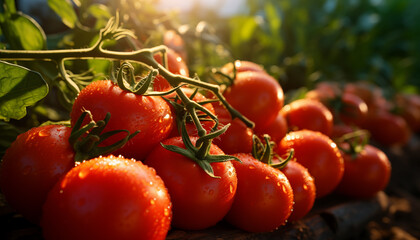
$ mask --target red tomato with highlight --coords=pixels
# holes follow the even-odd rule
[[[67,173],[54,187],[49,194],[43,209],[43,215],[41,224],[45,239],[73,239],[83,240],[100,239],[104,240],[125,239],[165,239],[170,226],[171,218],[171,204],[169,195],[162,180],[153,169],[146,166],[140,162],[119,157],[108,156],[96,158],[82,163]]]
[[[173,113],[170,105],[163,98],[155,96],[145,96],[139,95],[123,90],[109,80],[105,81],[96,81],[90,84],[80,92],[74,103],[71,113],[71,122],[73,126],[82,113],[84,109],[89,110],[92,114],[95,121],[103,120],[108,112],[111,113],[111,117],[103,132],[125,129],[132,133],[138,130],[141,131],[130,140],[121,148],[112,153],[116,155],[122,155],[128,158],[134,158],[137,160],[143,160],[150,150],[169,135],[175,124]],[[126,136],[122,133],[111,137],[103,142],[104,144],[113,143]]]
[[[224,162],[217,162],[211,163],[215,174],[218,178],[214,178],[210,176],[194,161],[182,155],[165,149],[161,146],[156,146],[143,163],[154,168],[159,176],[163,179],[168,189],[173,205],[173,216],[172,225],[177,228],[193,230],[204,229],[214,225],[222,220],[231,207],[237,188],[237,178],[235,169],[230,161]],[[173,137],[162,142],[163,144],[176,146],[185,148],[184,144],[181,137]],[[222,150],[212,143],[209,154],[218,155],[224,154]],[[192,144],[195,144],[197,138],[191,137]]]
[[[35,223],[39,222],[41,216],[42,208],[48,193],[58,180],[71,169],[75,166],[74,158],[75,154],[73,148],[68,142],[71,132],[71,128],[59,125],[47,125],[33,128],[26,132],[19,135],[7,150],[3,158],[0,170],[0,188],[6,199],[9,204],[26,218]]]
[[[247,71],[249,72],[239,72],[236,77],[232,86],[228,87],[224,93],[223,93],[227,100],[234,108],[255,123],[255,128],[257,129],[265,127],[275,120],[279,111],[283,107],[284,99],[283,91],[278,81],[266,73]]]
[[[240,72],[250,71],[257,72],[265,72],[264,68],[258,64],[253,62],[240,60],[236,60],[232,65],[232,63],[228,63],[224,65],[221,69],[222,72],[226,74],[230,74],[233,73],[233,67],[235,66],[237,73]]]
[[[407,124],[407,123],[401,116],[395,115],[385,111],[377,111],[369,114],[368,118],[366,122],[366,129],[371,133],[372,139],[381,144],[385,146],[402,146],[408,143],[412,133]]]
[[[238,180],[238,187],[232,207],[226,216],[226,221],[242,230],[250,232],[265,232],[272,231],[285,224],[287,220],[292,212],[293,202],[293,190],[286,176],[279,170],[272,167],[253,158],[250,154],[241,153],[239,154],[232,154],[240,159],[242,163],[234,161],[233,164],[237,172]]]
[[[252,149],[253,141],[253,133],[252,129],[246,126],[241,120],[236,118],[230,122],[230,125],[226,132],[221,135],[213,140],[213,143],[220,147],[226,154],[241,153],[251,153]]]
[[[294,200],[293,211],[288,220],[291,221],[296,221],[304,217],[312,208],[314,204],[316,196],[316,189],[315,185],[314,180],[307,169],[297,162],[292,160],[288,162],[286,166],[281,170],[290,182],[293,192]]]
[[[219,121],[221,127],[228,124],[231,124],[225,133],[224,133],[218,137],[214,138],[213,143],[220,147],[226,154],[241,153],[249,153],[252,151],[253,139],[253,130],[245,125],[240,119],[232,119],[230,114],[224,106],[219,102],[213,103],[214,109]]]
[[[332,130],[333,122],[333,116],[329,109],[320,102],[308,99],[300,99],[290,103],[286,105],[282,108],[281,113],[283,115],[287,122],[289,129],[293,131],[305,129],[314,131],[318,131],[326,135],[330,135]]]
[[[386,187],[390,179],[391,171],[391,165],[386,155],[382,151],[375,147],[367,144],[362,151],[354,157],[348,154],[344,154],[344,161],[345,165],[343,178],[342,179],[336,190],[339,193],[348,196],[359,198],[366,198],[371,197]]]
[[[262,128],[256,130],[256,134],[260,136],[264,136],[262,135],[267,134],[270,136],[271,141],[276,142],[278,142],[287,134],[288,130],[288,124],[286,118],[282,115],[281,110],[277,115],[276,119],[266,127]]]
[[[167,68],[171,73],[176,74],[177,74],[188,77],[189,75],[188,67],[180,55],[170,48],[167,48]],[[171,89],[171,85],[169,83],[163,76],[159,75],[157,75],[154,80],[153,85],[154,90],[157,91],[167,91]],[[162,57],[160,53],[154,54],[154,58],[159,64],[163,64],[162,59]]]
[[[163,44],[167,46],[168,48],[172,49],[181,56],[184,61],[187,62],[187,53],[185,47],[185,43],[181,36],[174,30],[167,30],[169,31],[165,31],[163,37]]]
[[[319,132],[308,130],[299,130],[301,131],[290,132],[280,141],[276,150],[280,156],[287,156],[292,149],[294,149],[294,156],[297,162],[306,167],[314,179],[316,188],[316,197],[319,198],[325,196],[333,191],[337,186],[341,180],[344,170],[344,163],[343,158],[336,144],[327,136]]]

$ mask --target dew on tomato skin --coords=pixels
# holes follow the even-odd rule
[[[282,186],[282,191],[285,193],[287,193],[287,190],[285,185]]]
[[[304,183],[303,188],[304,190],[308,190],[308,186],[305,184]]]
[[[155,203],[155,199],[151,199],[150,202],[151,205],[154,205]]]
[[[233,193],[234,192],[234,188],[233,184],[230,184],[229,189],[230,193]]]
[[[164,210],[164,214],[163,212],[164,216],[169,216],[170,214],[170,212],[168,208],[165,208]]]
[[[78,177],[81,179],[83,179],[88,175],[88,171],[87,170],[83,170],[78,173]]]
[[[271,178],[269,176],[265,176],[265,179],[268,180]]]
[[[255,166],[249,166],[249,169],[253,170],[254,168],[255,170]]]

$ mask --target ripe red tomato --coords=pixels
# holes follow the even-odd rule
[[[275,120],[279,111],[283,107],[284,99],[283,91],[279,83],[271,76],[265,73],[247,71],[249,72],[239,72],[236,77],[232,86],[228,87],[224,93],[223,93],[227,100],[231,105],[245,116],[255,123],[255,129],[263,128],[265,127]]]
[[[332,112],[336,114],[337,119],[345,124],[351,125],[362,126],[366,120],[368,113],[368,107],[366,103],[362,99],[356,95],[348,93],[344,93],[341,97],[341,107],[338,109],[334,109],[333,110],[334,106],[329,106]]]
[[[212,142],[222,149],[224,153],[228,154],[239,153],[249,153],[252,151],[253,139],[253,130],[245,125],[241,120],[236,118],[232,120],[231,116],[224,106],[219,102],[213,103],[215,112],[222,127],[228,124],[231,124],[225,133],[216,138]]]
[[[180,55],[170,48],[167,48],[167,66],[168,70],[172,73],[177,74],[184,76],[189,76],[189,73],[188,68],[186,64],[183,60]],[[171,85],[169,83],[163,76],[159,75],[158,74],[154,80],[153,87],[155,91],[166,91],[171,89]],[[158,53],[153,56],[158,63],[163,64],[162,61],[162,57],[160,53]]]
[[[231,124],[225,133],[214,139],[213,143],[220,147],[226,154],[241,153],[252,153],[253,138],[252,140],[253,133],[252,129],[246,126],[241,120],[236,118],[229,123]]]
[[[254,72],[265,72],[265,71],[262,66],[259,65],[253,62],[247,61],[236,60],[234,63],[234,66],[233,65],[232,63],[228,63],[224,65],[221,69],[222,72],[226,74],[229,74],[233,72],[233,68],[235,66],[237,72],[253,71]]]
[[[391,165],[386,155],[380,150],[370,145],[366,145],[362,151],[354,158],[352,155],[344,154],[344,161],[345,165],[343,178],[337,188],[336,191],[341,194],[353,197],[362,198],[366,198],[371,197],[386,187],[389,181],[391,173]]]
[[[234,161],[233,164],[237,172],[238,178],[238,187],[233,204],[225,219],[231,224],[243,230],[251,232],[266,232],[274,230],[285,224],[292,211],[293,201],[293,193],[291,185],[285,175],[279,170],[257,160],[249,154],[241,153],[232,155],[240,159],[242,163]]]
[[[399,115],[404,118],[410,128],[413,132],[418,132],[419,129],[420,131],[420,96],[418,95],[410,94],[412,95],[406,94],[400,94],[396,96],[396,102],[398,114]]]
[[[74,152],[68,141],[71,133],[71,128],[59,125],[49,125],[33,128],[24,133],[20,134],[17,138],[7,150],[4,156],[0,170],[0,186],[1,190],[9,204],[26,218],[35,223],[39,222],[43,205],[49,191],[59,179],[75,165],[74,158]]]
[[[84,108],[92,113],[95,122],[104,119],[107,113],[111,112],[111,117],[104,131],[125,129],[132,133],[139,130],[141,131],[129,141],[121,148],[114,152],[115,155],[122,155],[128,158],[134,158],[137,160],[142,160],[154,146],[167,137],[175,124],[173,114],[170,105],[163,98],[154,96],[144,96],[124,91],[112,82],[108,80],[106,81],[96,81],[90,84],[80,92],[74,103],[71,114],[71,122],[73,126],[81,114]],[[105,144],[115,142],[120,139],[123,133],[111,137],[103,142]]]
[[[218,178],[214,178],[208,175],[197,163],[190,159],[177,153],[165,149],[161,146],[156,146],[143,163],[154,168],[159,176],[163,179],[168,189],[173,205],[173,216],[172,225],[177,228],[195,230],[207,228],[214,225],[224,217],[230,208],[234,198],[237,186],[237,179],[235,170],[231,162],[219,162],[211,163],[215,174]],[[184,144],[181,137],[174,137],[163,141],[162,143],[168,145],[172,145],[185,148]],[[224,154],[222,150],[212,143],[209,154],[218,155]],[[191,137],[192,144],[195,144],[197,138]]]
[[[170,227],[171,215],[171,204],[169,195],[161,179],[152,168],[146,166],[138,161],[125,159],[120,157],[109,156],[96,158],[82,163],[67,173],[54,187],[49,194],[44,206],[41,224],[45,239],[123,239],[164,239]]]
[[[304,217],[312,208],[315,201],[316,195],[316,189],[315,185],[314,180],[307,169],[297,162],[292,160],[288,162],[286,166],[281,170],[289,181],[293,190],[294,202],[293,211],[288,220],[291,221],[296,221]]]
[[[281,112],[284,117],[287,121],[290,130],[296,131],[297,130],[305,129],[314,131],[318,131],[326,135],[330,135],[332,130],[333,122],[333,116],[329,110],[320,102],[308,99],[300,99],[290,103],[282,108]]]
[[[276,119],[271,123],[267,126],[263,128],[257,129],[255,133],[260,136],[263,136],[264,134],[268,134],[273,142],[278,142],[287,134],[288,130],[288,124],[286,118],[282,115],[281,110],[277,115]]]
[[[368,115],[368,118],[365,124],[366,129],[371,133],[372,139],[385,146],[402,146],[406,144],[409,140],[411,136],[411,131],[408,126],[405,120],[401,117],[390,113],[386,111],[382,111],[378,111],[372,112]]]
[[[167,46],[168,48],[172,49],[181,56],[184,61],[187,61],[187,53],[185,47],[185,43],[181,36],[175,31],[173,30],[167,30],[169,31],[165,31],[163,37],[163,44]]]
[[[306,167],[315,180],[316,192],[316,197],[319,198],[325,196],[334,190],[341,180],[344,170],[344,165],[343,158],[336,144],[328,137],[322,133],[308,130],[299,130],[301,131],[290,132],[282,139],[278,145],[277,151],[280,156],[287,156],[292,148],[294,151],[295,160]]]

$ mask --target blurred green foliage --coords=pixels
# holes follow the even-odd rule
[[[420,82],[420,27],[420,0],[349,0],[345,1],[335,0],[247,0],[248,8],[246,13],[226,19],[216,19],[215,14],[209,15],[207,21],[215,23],[215,27],[218,31],[218,36],[227,43],[234,59],[250,60],[264,65],[267,70],[278,78],[286,90],[304,86],[311,87],[315,83],[322,80],[345,81],[365,80],[395,91],[419,92]]]

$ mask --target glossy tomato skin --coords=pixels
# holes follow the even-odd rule
[[[181,36],[174,30],[168,30],[164,32],[163,39],[163,44],[167,46],[168,48],[172,49],[181,56],[184,61],[187,62],[187,53],[185,47],[185,43]]]
[[[266,73],[246,71],[248,72],[238,72],[236,78],[232,86],[231,86],[223,93],[227,100],[234,108],[255,123],[255,129],[263,128],[275,120],[278,113],[283,106],[284,100],[283,90],[277,80]]]
[[[293,190],[294,202],[293,211],[288,220],[291,221],[295,221],[299,220],[305,216],[312,208],[314,204],[316,196],[316,189],[315,185],[314,180],[307,169],[297,162],[292,160],[288,162],[286,166],[281,170],[289,181]]]
[[[41,224],[45,239],[111,239],[165,239],[170,226],[171,216],[171,204],[169,195],[162,180],[157,176],[154,170],[135,160],[130,160],[119,157],[108,156],[96,158],[82,163],[67,173],[54,187],[49,194],[43,209],[43,216]]]
[[[406,144],[411,137],[412,132],[408,126],[406,121],[400,116],[392,114],[386,111],[378,110],[378,111],[370,113],[366,122],[365,126],[367,130],[371,133],[372,139],[381,144],[385,146],[402,146]]]
[[[213,143],[222,149],[224,153],[228,154],[239,153],[247,153],[252,151],[253,137],[254,130],[248,127],[238,118],[232,119],[230,114],[223,105],[219,102],[214,102],[213,106],[221,127],[230,124],[230,125],[226,132],[221,135],[213,140]]]
[[[253,133],[252,129],[246,126],[241,120],[236,118],[230,122],[230,125],[226,132],[221,135],[213,140],[214,144],[220,147],[226,154],[230,154],[242,152],[249,153],[252,151],[253,138]]]
[[[237,181],[236,172],[231,162],[227,162],[211,163],[215,174],[219,178],[213,178],[206,174],[202,168],[192,160],[177,153],[165,149],[161,146],[156,146],[146,159],[144,163],[149,166],[153,167],[157,173],[163,180],[168,189],[173,205],[173,216],[172,225],[177,228],[193,230],[204,229],[214,225],[224,217],[230,208],[237,188]],[[179,146],[180,147],[185,147],[180,136],[164,140],[163,144]],[[211,145],[210,154],[218,155],[223,154],[223,151],[215,145]],[[191,137],[194,145],[197,138]]]
[[[167,48],[167,66],[168,70],[172,73],[177,74],[188,77],[189,75],[188,67],[180,55],[170,48]],[[171,85],[169,83],[163,76],[159,75],[157,75],[153,83],[153,87],[155,91],[167,91],[171,89]],[[154,55],[154,58],[158,63],[163,65],[161,53],[158,53]]]
[[[71,122],[73,127],[84,109],[89,110],[92,114],[95,121],[103,120],[108,112],[112,114],[107,126],[106,126],[103,132],[114,130],[126,129],[131,133],[140,130],[138,134],[129,141],[121,148],[112,153],[115,155],[122,155],[128,158],[134,158],[141,161],[153,147],[168,136],[175,124],[173,113],[169,104],[162,97],[136,95],[130,92],[124,91],[107,79],[106,81],[95,81],[81,91],[75,101],[71,113]],[[126,135],[122,133],[108,139],[103,143],[107,144],[114,143]]]
[[[262,135],[267,134],[270,136],[271,141],[278,142],[287,134],[288,130],[288,124],[286,118],[282,115],[281,110],[277,115],[276,119],[271,123],[267,126],[263,128],[257,129],[256,134],[260,136],[264,136]]]
[[[391,165],[386,155],[379,149],[371,145],[366,145],[362,151],[355,158],[348,154],[344,154],[345,169],[343,177],[336,190],[339,193],[348,196],[359,198],[368,198],[373,196],[386,187],[390,179],[391,171]]]
[[[288,104],[283,107],[281,111],[282,114],[286,120],[290,130],[294,130],[293,131],[305,129],[314,131],[318,131],[326,135],[330,135],[332,130],[333,122],[333,116],[329,109],[320,102],[308,99],[299,99]]]
[[[343,108],[339,110],[338,117],[343,123],[350,125],[363,126],[363,125],[367,118],[368,112],[368,105],[358,96],[354,94],[346,93],[344,93],[341,98],[343,106]]]
[[[298,130],[300,131],[290,132],[280,141],[276,150],[281,156],[287,156],[292,148],[294,151],[294,156],[298,162],[308,169],[309,172],[315,180],[316,192],[316,197],[319,198],[325,196],[333,191],[337,186],[341,180],[344,170],[344,160],[336,144],[327,136],[319,132],[308,130]]]
[[[293,190],[286,176],[279,170],[257,160],[249,154],[241,153],[232,155],[239,158],[242,162],[232,162],[238,174],[238,187],[233,204],[225,219],[231,224],[243,230],[251,232],[265,232],[272,231],[285,224],[292,211],[293,201]]]
[[[7,150],[4,156],[0,170],[0,186],[1,190],[9,204],[26,218],[35,223],[39,222],[43,205],[48,193],[55,183],[75,165],[74,160],[74,152],[68,141],[71,133],[71,128],[59,125],[49,125],[33,128],[24,133],[20,134],[17,138]]]
[[[248,61],[241,60],[237,60],[232,64],[233,63],[228,63],[224,65],[221,69],[222,72],[226,74],[230,74],[233,73],[233,68],[235,66],[237,72],[244,72],[248,71],[259,72],[265,72],[264,68],[256,63]]]

